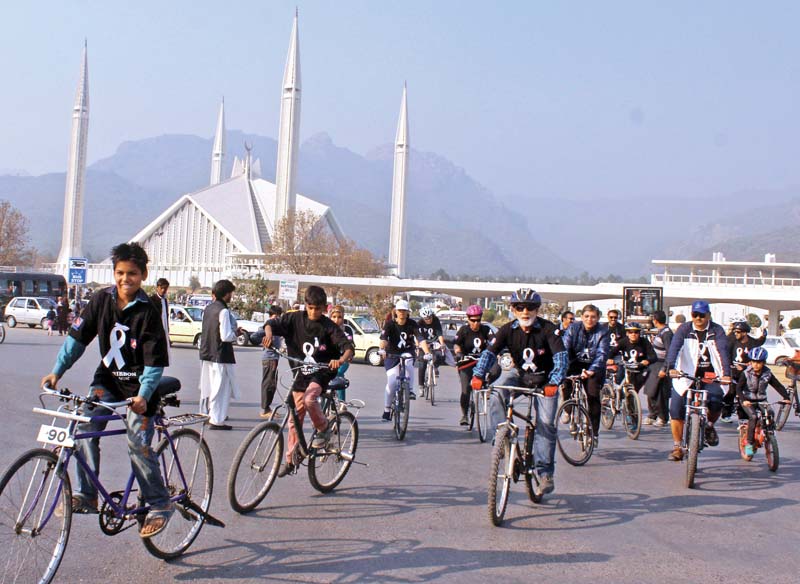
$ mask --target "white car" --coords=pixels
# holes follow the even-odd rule
[[[781,365],[784,360],[794,358],[797,351],[800,350],[800,344],[792,337],[769,335],[762,347],[767,350],[768,356],[768,364],[774,364]]]
[[[246,346],[250,344],[249,335],[263,329],[264,323],[253,320],[242,319],[234,310],[233,315],[236,320],[237,327],[245,330],[248,334],[237,335],[236,345],[240,346]]]
[[[56,302],[50,298],[46,297],[17,297],[12,300],[5,306],[4,319],[10,328],[14,328],[18,324],[26,324],[32,328],[39,326],[46,329],[46,316],[50,309],[57,310]]]

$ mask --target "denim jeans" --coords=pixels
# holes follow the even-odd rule
[[[703,388],[708,391],[707,398],[707,404],[710,420],[717,420],[715,415],[722,411],[723,403],[723,388],[717,383],[705,384]],[[676,392],[674,388],[671,391],[671,398],[669,412],[672,420],[685,421],[687,398],[686,393],[682,396]]]
[[[557,396],[550,397],[536,396],[534,400],[536,431],[534,437],[534,455],[536,470],[540,476],[554,476],[556,440],[556,417],[558,402]],[[508,399],[508,392],[500,389],[502,400],[494,396],[490,402],[490,410],[489,414],[491,422],[490,427],[496,429],[497,425],[505,420],[506,414],[505,405]],[[495,383],[499,385],[519,386],[521,382],[520,376],[516,370],[511,370],[503,373]]]
[[[169,497],[162,478],[158,460],[150,446],[155,431],[153,418],[137,414],[129,409],[127,415],[128,430],[127,435],[128,450],[132,469],[139,485],[140,497],[153,508],[163,508],[169,505]],[[99,437],[77,440],[76,447],[95,474],[99,477],[100,465],[100,456]],[[87,499],[97,498],[97,489],[82,466],[77,464],[77,485],[76,494]],[[78,424],[77,433],[98,432],[103,431],[107,424],[106,420]],[[98,396],[100,400],[111,402],[120,400],[104,388],[94,387],[91,394]],[[104,408],[97,407],[84,411],[84,416],[93,417],[110,415],[110,411]]]

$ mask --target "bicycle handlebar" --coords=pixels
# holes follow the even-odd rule
[[[106,402],[89,397],[84,397],[74,394],[67,388],[56,390],[44,384],[41,389],[43,393],[62,399],[67,399],[75,402],[79,404],[88,404],[105,408],[110,410],[114,410],[120,407],[131,405],[133,400],[130,398],[117,402]]]
[[[534,395],[544,395],[544,390],[542,387],[532,388],[526,388],[515,386],[495,385],[491,385],[490,388],[493,389],[504,390],[508,391],[513,394]]]
[[[721,383],[721,378],[717,377],[709,378],[694,376],[681,371],[679,371],[677,376],[671,376],[672,378],[677,379],[681,378],[690,379],[697,383],[709,384],[714,383]]]

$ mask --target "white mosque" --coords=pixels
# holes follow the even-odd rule
[[[232,175],[223,180],[222,172],[225,156],[225,103],[220,105],[211,157],[210,185],[182,196],[129,240],[143,244],[150,258],[149,281],[164,277],[176,286],[187,286],[194,275],[206,287],[221,278],[255,273],[269,266],[268,252],[275,227],[293,212],[310,212],[319,218],[322,228],[341,241],[345,236],[331,208],[294,191],[298,157],[301,96],[298,19],[295,15],[282,86],[276,181],[272,183],[260,177],[260,161],[252,159],[249,146],[244,160],[234,159]],[[65,217],[62,247],[56,269],[65,273],[68,257],[81,257],[82,214],[86,143],[88,136],[88,66],[85,46],[81,77],[73,115],[73,127],[65,201]],[[405,188],[409,150],[406,90],[404,86],[396,138],[390,237],[389,261],[393,275],[402,276],[404,272]],[[113,281],[110,260],[97,264],[90,264],[87,281],[107,284]]]

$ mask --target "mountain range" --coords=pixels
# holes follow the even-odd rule
[[[744,191],[724,197],[689,199],[677,196],[667,201],[642,196],[636,200],[593,199],[575,200],[526,195],[498,196],[477,182],[464,170],[436,153],[411,151],[407,190],[407,272],[425,276],[441,268],[449,273],[491,276],[569,276],[585,271],[593,275],[614,274],[630,277],[649,274],[649,259],[711,259],[712,251],[722,251],[729,260],[760,260],[767,251],[778,254],[778,261],[800,261],[800,245],[792,236],[800,223],[800,188],[777,191]],[[182,195],[208,185],[212,140],[190,135],[166,135],[122,143],[114,154],[88,167],[85,197],[84,248],[91,259],[104,258],[112,244],[128,239]],[[316,134],[303,143],[299,153],[297,191],[331,207],[347,235],[380,257],[387,255],[392,172],[392,145],[382,146],[362,155],[335,144],[327,134]],[[20,170],[0,178],[0,199],[8,200],[30,219],[30,242],[44,254],[56,255],[60,244],[65,179],[63,172],[30,177]],[[260,158],[263,177],[274,182],[277,148],[275,139],[236,131],[228,131],[225,174],[229,176],[234,156],[244,157],[244,142],[252,144],[254,157]]]

